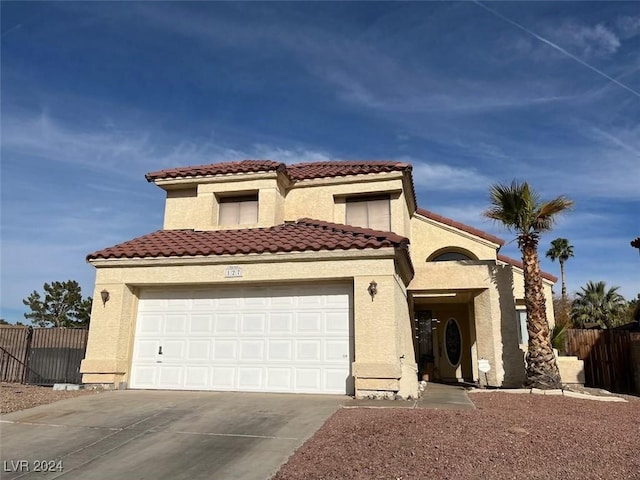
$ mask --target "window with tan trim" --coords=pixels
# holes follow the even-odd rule
[[[516,308],[516,320],[518,328],[518,338],[519,344],[523,345],[527,345],[529,337],[527,327],[527,315],[526,308],[518,306]]]
[[[240,196],[221,197],[218,199],[219,205],[219,225],[255,225],[258,221],[258,193]]]
[[[346,223],[350,225],[368,228],[385,231],[390,231],[390,199],[388,195],[383,196],[347,198],[346,203]]]

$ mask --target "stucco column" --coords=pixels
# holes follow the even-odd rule
[[[399,389],[399,381],[402,375],[396,318],[396,282],[393,275],[367,275],[354,277],[354,325],[355,359],[352,370],[355,380],[356,396],[362,397],[371,396],[393,396]],[[371,281],[375,281],[377,285],[377,294],[372,297],[367,290]]]
[[[125,379],[130,367],[129,363],[132,335],[133,320],[138,299],[127,285],[120,283],[100,283],[98,279],[94,292],[91,320],[91,325],[85,358],[82,362],[80,371],[83,375],[83,383],[93,383],[109,385],[116,387]],[[104,290],[109,291],[109,300],[103,305],[100,293]]]
[[[477,350],[477,359],[484,359],[489,361],[491,369],[487,374],[479,373],[480,384],[485,385],[487,380],[490,386],[497,386],[501,384],[504,373],[501,364],[500,352],[501,340],[499,336],[500,318],[500,312],[499,305],[494,305],[498,300],[491,295],[490,289],[486,289],[474,298],[475,327]],[[473,368],[475,373],[478,366],[474,364]]]

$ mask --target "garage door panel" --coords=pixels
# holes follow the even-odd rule
[[[296,355],[295,360],[299,362],[318,362],[321,360],[321,356],[322,348],[320,340],[296,340]]]
[[[259,391],[264,390],[263,385],[263,367],[238,367],[238,388],[241,390],[254,390]]]
[[[228,334],[230,333],[236,335],[239,331],[239,314],[217,314],[215,321],[215,332],[222,334]]]
[[[267,306],[269,299],[264,296],[268,295],[267,290],[262,290],[258,292],[252,292],[251,295],[244,298],[243,303],[245,307],[263,307]]]
[[[322,333],[322,324],[323,316],[322,312],[318,311],[312,312],[305,312],[297,314],[296,323],[296,333],[303,334],[318,334]]]
[[[189,329],[189,333],[205,334],[209,334],[213,333],[213,322],[212,315],[205,315],[193,314],[190,316]]]
[[[342,369],[325,369],[323,373],[324,373],[324,390],[330,393],[343,393],[346,389],[349,378]]]
[[[132,370],[132,384],[138,385],[142,387],[153,388],[157,383],[157,367],[155,366],[143,365],[145,366],[135,366]]]
[[[247,314],[245,313],[242,317],[241,322],[242,326],[241,329],[241,333],[254,335],[259,334],[264,334],[267,322],[265,313],[251,313]]]
[[[285,391],[283,392],[291,391],[293,386],[293,377],[291,368],[268,367],[266,370],[266,390],[273,391]]]
[[[214,348],[213,361],[215,362],[220,361],[224,362],[233,361],[237,361],[237,347],[238,341],[234,339],[232,340],[214,340]]]
[[[246,339],[242,339],[239,341],[240,345],[240,356],[239,358],[240,362],[260,362],[264,361],[265,353],[265,344],[264,340],[258,339],[250,340]]]
[[[158,334],[162,332],[163,327],[164,315],[160,314],[154,314],[146,313],[139,316],[138,321],[138,335],[151,334]]]
[[[270,301],[271,306],[276,307],[293,307],[296,303],[296,297],[292,295],[291,288],[276,288],[272,289]]]
[[[161,387],[166,388],[183,387],[182,375],[184,368],[181,366],[174,366],[161,364],[159,368],[159,383]]]
[[[209,382],[209,372],[210,368],[207,366],[189,366],[185,368],[185,388],[190,389],[194,389],[203,390],[208,388]]]
[[[276,361],[279,362],[293,362],[294,340],[273,339],[275,340],[268,340],[268,346],[267,361],[270,362]]]
[[[185,309],[189,305],[190,301],[188,298],[169,298],[167,301],[167,311],[181,311]]]
[[[321,372],[319,368],[296,368],[295,375],[295,386],[297,390],[307,393],[321,392]]]
[[[324,345],[324,352],[323,359],[328,362],[340,363],[347,359],[349,355],[349,340],[335,340],[325,340]]]
[[[269,317],[269,334],[290,335],[292,331],[294,319],[294,314],[289,312],[272,312]]]
[[[345,321],[344,314],[343,310],[338,312],[329,312],[325,313],[325,325],[324,332],[327,334],[336,334],[340,336],[349,336],[349,323]]]
[[[230,390],[236,390],[236,376],[237,370],[235,366],[217,366],[213,368],[212,381],[211,386],[212,384],[213,389]]]
[[[323,301],[322,300],[323,297],[320,295],[304,295],[298,297],[298,306],[302,308],[316,308],[322,305]]]
[[[170,314],[166,316],[164,332],[170,334],[174,334],[186,333],[187,323],[187,314],[178,315],[174,314]]]
[[[139,303],[131,378],[132,388],[329,393],[345,394],[350,376],[351,314],[351,299],[348,286],[299,286],[198,288],[178,291],[142,290]],[[162,346],[162,355],[157,354]]]
[[[163,362],[170,361],[180,361],[186,358],[186,339],[173,339],[171,340],[164,340],[162,343],[162,352],[161,359]]]
[[[187,350],[186,359],[191,362],[209,362],[212,358],[212,344],[211,340],[189,340],[187,344]]]
[[[219,309],[232,310],[236,310],[241,304],[241,299],[236,297],[232,296],[231,297],[232,293],[227,293],[229,296],[217,299],[217,306]]]
[[[134,355],[134,362],[139,361],[143,362],[148,361],[155,362],[159,350],[160,342],[159,340],[149,339],[138,339]]]
[[[331,295],[327,295],[324,297],[325,301],[325,306],[332,308],[350,308],[349,301],[349,297],[345,295],[341,294],[333,294]]]

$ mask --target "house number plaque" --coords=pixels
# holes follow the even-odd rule
[[[224,271],[224,277],[227,278],[231,278],[242,277],[243,275],[242,267],[241,267],[237,265],[230,265],[232,266],[227,266]]]

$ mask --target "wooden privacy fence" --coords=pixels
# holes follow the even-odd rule
[[[585,385],[602,388],[617,392],[640,392],[640,333],[627,331],[613,330],[591,330],[569,329],[567,335],[568,354],[584,360],[585,376]]]
[[[52,385],[56,383],[81,383],[80,364],[85,354],[88,335],[88,329],[62,328],[41,328],[6,326],[0,326],[0,380],[7,382],[17,382],[44,385]]]

